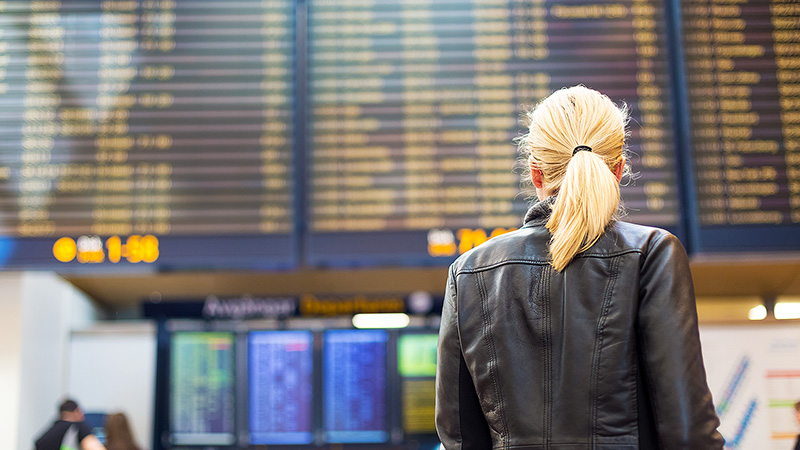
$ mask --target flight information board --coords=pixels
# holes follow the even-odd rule
[[[633,115],[629,145],[639,180],[622,188],[629,220],[680,231],[673,132],[665,36],[664,6],[660,0],[626,0],[612,3],[538,0],[308,0],[308,72],[309,164],[307,260],[313,264],[352,264],[362,262],[447,261],[489,236],[519,227],[528,204],[519,188],[519,175],[512,172],[518,154],[513,139],[526,131],[521,121],[521,114],[557,88],[583,83],[629,105]]]
[[[406,434],[435,434],[435,380],[438,334],[426,333],[424,334],[404,334],[398,338],[398,371],[402,380],[402,411],[403,429]]]
[[[695,179],[676,183],[672,88],[681,84],[669,77],[663,0],[623,0],[615,2],[552,0],[242,0],[225,2],[179,0],[0,1],[0,232],[0,268],[52,268],[60,271],[237,268],[295,267],[302,260],[310,266],[396,263],[442,265],[488,238],[518,227],[528,203],[520,191],[514,139],[525,131],[521,115],[557,88],[583,83],[631,107],[630,159],[640,178],[622,188],[629,221],[665,227],[683,236],[678,189],[696,189],[696,207],[685,212],[699,243],[694,250],[739,249],[800,249],[800,157],[797,4],[787,0],[688,0],[682,2],[683,52],[687,65],[691,150]]]
[[[170,365],[170,420],[171,442],[176,445],[229,445],[235,442],[234,427],[235,408],[234,403],[234,335],[230,333],[200,332],[179,332],[172,335]]]
[[[682,5],[684,49],[686,60],[691,118],[691,132],[698,213],[700,250],[740,250],[800,249],[800,100],[800,5],[793,1],[759,1],[683,0]]]
[[[41,266],[49,262],[62,270],[67,265],[160,263],[168,267],[194,264],[291,265],[296,258],[292,238],[295,220],[293,200],[293,160],[295,49],[295,2],[291,0],[242,0],[225,2],[160,0],[118,1],[0,1],[0,128],[4,137],[0,145],[0,236],[0,266]],[[139,241],[146,236],[146,250],[140,250]]]
[[[248,379],[249,389],[248,415],[249,419],[250,444],[263,445],[290,444],[310,444],[313,440],[312,420],[313,366],[313,333],[306,331],[267,331],[250,333],[248,347],[249,375]]]
[[[324,332],[323,343],[323,417],[325,440],[332,443],[379,443],[388,441],[387,410],[387,355],[388,333],[383,330],[333,330]]]

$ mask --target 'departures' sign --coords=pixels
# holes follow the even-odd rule
[[[442,297],[434,297],[427,293],[416,292],[407,296],[397,295],[372,296],[364,295],[322,295],[304,294],[299,296],[273,297],[244,295],[239,297],[224,297],[210,296],[203,300],[161,301],[146,301],[142,304],[144,317],[155,319],[187,319],[232,320],[281,319],[293,317],[325,317],[348,316],[361,313],[406,313],[418,315],[437,314],[441,311]]]
[[[370,297],[361,295],[344,297],[320,297],[312,295],[303,295],[300,300],[300,316],[343,316],[364,313],[399,313],[406,312],[406,305],[405,298],[401,296],[379,297]]]

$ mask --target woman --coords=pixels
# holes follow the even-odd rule
[[[614,220],[620,203],[619,182],[625,168],[624,145],[628,115],[604,95],[581,86],[556,91],[529,113],[530,131],[520,142],[539,201],[527,212],[522,229],[495,238],[463,255],[451,266],[440,330],[436,387],[436,426],[446,450],[505,448],[569,450],[604,449],[716,450],[724,448],[702,363],[692,283],[687,256],[679,241],[666,231]]]
[[[135,442],[133,438],[131,429],[126,416],[122,413],[118,413],[107,416],[105,424],[106,438],[106,450],[142,450]]]

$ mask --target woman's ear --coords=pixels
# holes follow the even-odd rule
[[[616,178],[618,183],[620,182],[624,171],[624,168],[626,161],[624,157],[622,157],[620,162],[617,166],[614,172],[614,174]]]
[[[543,175],[540,169],[536,165],[533,160],[529,161],[530,165],[531,178],[534,186],[538,189],[543,189]]]

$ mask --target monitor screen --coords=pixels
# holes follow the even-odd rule
[[[94,434],[103,445],[106,441],[105,430],[106,413],[100,412],[86,412],[84,415],[84,420],[86,424],[92,429],[92,434]]]
[[[387,412],[387,355],[388,333],[382,330],[332,330],[324,332],[323,351],[323,416],[325,440],[332,443],[374,443],[388,441]]]
[[[398,342],[398,369],[402,377],[430,377],[435,376],[438,338],[438,334],[428,333],[424,334],[405,334],[399,337]]]
[[[434,412],[435,408],[435,382],[438,335],[430,333],[424,334],[404,334],[398,338],[398,370],[401,376],[403,429],[405,434],[435,434]]]
[[[235,405],[234,338],[233,333],[209,332],[177,332],[172,335],[170,365],[170,419],[171,441],[177,445],[229,445],[235,443],[234,430]]]
[[[287,444],[310,444],[313,440],[312,420],[313,366],[313,333],[306,331],[264,331],[249,333],[248,350],[249,373],[248,380],[249,388],[248,419],[251,444],[262,445]]]

